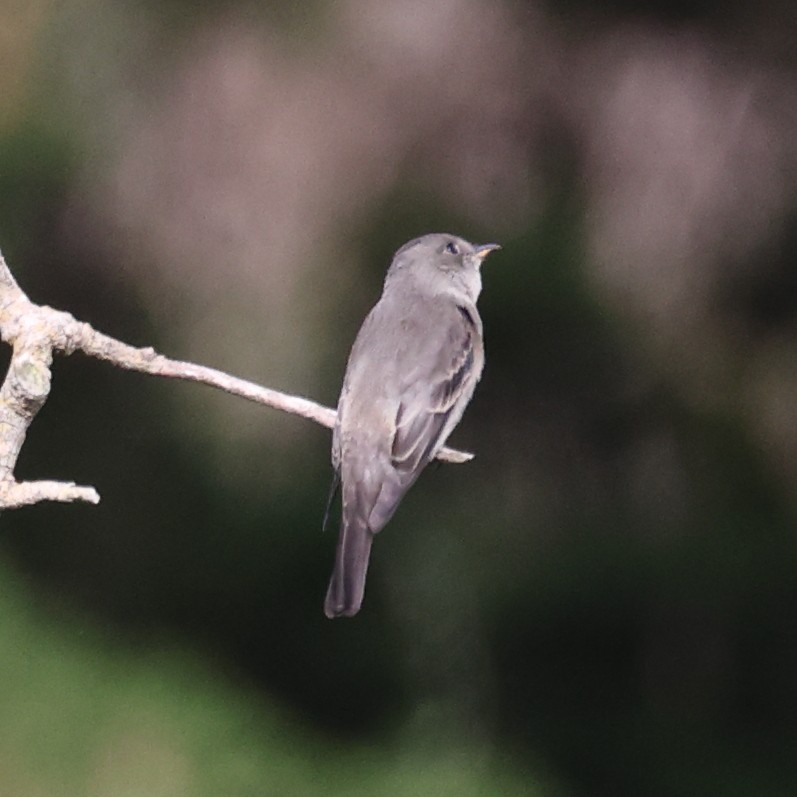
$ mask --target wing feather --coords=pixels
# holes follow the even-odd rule
[[[391,445],[391,458],[394,466],[401,474],[415,477],[431,458],[440,444],[443,433],[450,430],[447,423],[466,391],[470,391],[478,375],[474,373],[476,328],[468,312],[461,309],[450,325],[431,372],[418,379],[404,391],[398,407],[395,426],[396,431]]]

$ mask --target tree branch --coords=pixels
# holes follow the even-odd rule
[[[334,427],[336,415],[334,410],[307,399],[279,392],[201,365],[169,359],[149,348],[134,347],[101,333],[67,313],[32,303],[20,288],[0,252],[0,337],[14,348],[5,380],[0,388],[0,508],[13,508],[45,501],[98,503],[99,496],[93,487],[78,486],[73,483],[49,481],[17,482],[14,475],[17,459],[30,425],[50,393],[53,351],[68,355],[78,350],[122,368],[162,377],[200,382],[252,401],[307,418],[328,428]],[[472,454],[444,447],[437,456],[439,460],[462,464],[473,458]]]

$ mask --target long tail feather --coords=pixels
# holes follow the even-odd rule
[[[359,611],[363,600],[367,570],[373,536],[362,518],[347,518],[344,511],[336,552],[335,564],[326,596],[324,609],[327,617],[353,616]]]

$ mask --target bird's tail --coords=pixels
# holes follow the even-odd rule
[[[360,517],[347,517],[344,509],[337,546],[335,564],[326,596],[324,609],[327,617],[353,616],[359,611],[363,600],[366,576],[373,536],[365,520]]]

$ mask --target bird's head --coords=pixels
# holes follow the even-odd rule
[[[480,266],[488,254],[501,248],[497,243],[473,244],[460,237],[445,233],[436,233],[422,236],[407,243],[396,252],[387,279],[411,279],[420,288],[433,293],[444,292],[463,292],[474,304],[481,290]]]

